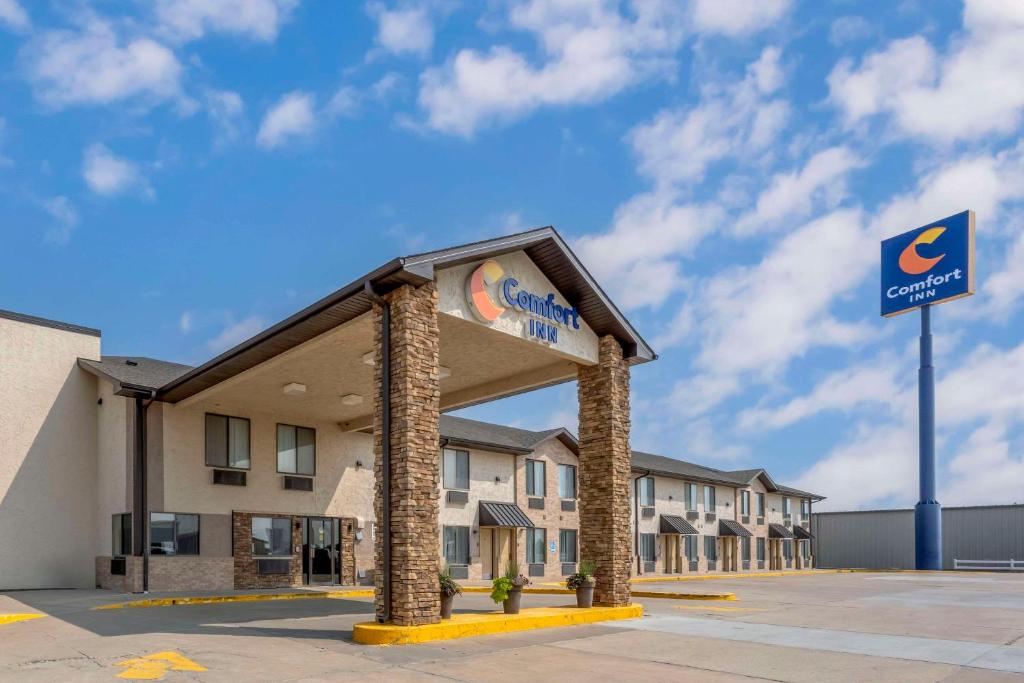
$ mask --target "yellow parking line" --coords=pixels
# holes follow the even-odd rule
[[[37,613],[14,613],[12,614],[0,614],[0,625],[41,618],[48,615]]]
[[[125,671],[118,674],[118,678],[134,680],[161,680],[168,671],[181,671],[204,672],[208,669],[185,657],[179,653],[171,651],[164,651],[116,663],[115,666],[124,667]]]
[[[766,611],[762,608],[731,607],[727,606],[697,605],[679,605],[674,607],[675,609],[686,610],[712,611],[725,612],[745,612]]]
[[[340,591],[316,591],[293,593],[222,595],[216,596],[186,596],[146,599],[103,605],[92,608],[94,610],[107,610],[127,608],[138,608],[227,603],[284,600],[319,599],[341,599],[361,597],[373,597],[374,589],[357,589]]]

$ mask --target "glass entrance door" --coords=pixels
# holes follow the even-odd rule
[[[338,583],[338,569],[340,565],[339,520],[331,518],[312,518],[304,518],[303,574],[306,585],[333,584]]]

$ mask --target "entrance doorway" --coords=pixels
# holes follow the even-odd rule
[[[303,544],[303,582],[307,585],[326,585],[339,583],[340,561],[340,520],[335,518],[307,517],[302,520]]]
[[[680,543],[680,536],[675,534],[666,534],[663,536],[664,542],[663,554],[664,564],[664,573],[668,574],[681,572]]]
[[[482,541],[481,545],[482,579],[492,579],[502,575],[508,562],[516,557],[515,550],[516,529],[508,527],[489,527],[490,534],[483,534],[485,528],[481,529]]]

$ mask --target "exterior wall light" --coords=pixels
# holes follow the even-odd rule
[[[375,366],[375,351],[370,351],[362,354],[362,362],[366,365],[371,366]]]
[[[360,405],[363,401],[363,396],[358,394],[346,394],[341,397],[342,404],[349,406]]]
[[[285,395],[294,396],[304,395],[307,388],[305,384],[294,382],[284,385],[283,392]]]
[[[445,379],[451,376],[451,368],[444,366],[439,366],[439,379]]]

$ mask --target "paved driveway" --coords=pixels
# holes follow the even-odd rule
[[[1024,681],[1024,576],[989,574],[879,574],[856,573],[643,585],[644,590],[733,591],[739,601],[706,603],[645,599],[646,616],[639,620],[398,647],[368,647],[351,643],[352,624],[371,618],[370,599],[317,599],[94,611],[95,606],[127,598],[100,591],[40,591],[0,594],[0,614],[43,612],[47,617],[0,625],[0,680],[50,681],[59,680],[114,681],[125,675],[152,680],[241,681],[532,681],[713,681],[756,680],[815,681]],[[492,609],[486,595],[464,595],[457,604],[462,609]],[[565,596],[524,595],[525,606],[567,604]]]

